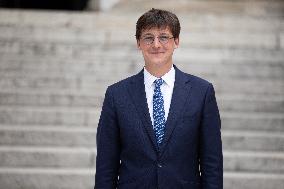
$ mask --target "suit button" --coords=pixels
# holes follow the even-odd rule
[[[160,168],[164,167],[159,163],[158,162],[158,167]]]

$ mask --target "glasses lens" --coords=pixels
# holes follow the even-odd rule
[[[166,44],[168,42],[169,38],[169,36],[159,36],[159,41],[164,44]]]
[[[149,36],[142,38],[142,39],[145,44],[149,44],[148,45],[153,43],[154,39],[154,37]]]
[[[155,37],[153,36],[146,36],[142,38],[143,43],[149,45],[153,43],[155,39]],[[157,37],[160,43],[163,44],[167,44],[169,40],[170,39],[173,37],[165,36],[159,36]]]

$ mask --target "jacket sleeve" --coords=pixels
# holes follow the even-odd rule
[[[118,175],[120,159],[120,148],[119,133],[119,129],[113,99],[112,91],[108,88],[106,92],[101,114],[97,130],[97,149],[96,166],[95,185],[95,189],[115,189],[117,186]]]
[[[223,189],[223,158],[222,152],[221,129],[221,122],[218,108],[215,96],[215,92],[213,87],[211,83],[210,83],[207,89],[206,94],[203,110],[200,132],[200,161],[201,179],[202,189]]]

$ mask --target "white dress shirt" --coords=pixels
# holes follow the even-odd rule
[[[161,86],[161,91],[163,96],[164,104],[165,116],[165,120],[167,120],[168,115],[170,107],[172,96],[174,86],[175,78],[175,70],[173,66],[172,67],[169,72],[166,73],[166,74],[161,77],[164,81],[164,82]],[[151,117],[152,125],[154,125],[153,114],[153,98],[155,85],[154,82],[158,78],[152,75],[144,68],[144,82],[146,95],[147,101],[150,117]]]

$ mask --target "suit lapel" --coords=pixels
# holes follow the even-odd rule
[[[166,123],[164,140],[160,148],[160,154],[161,156],[163,152],[171,136],[171,135],[175,128],[177,120],[180,119],[180,115],[182,114],[184,106],[188,97],[190,90],[191,87],[189,77],[188,77],[182,72],[174,66],[176,71],[175,81],[172,98],[168,117]]]
[[[166,146],[170,139],[171,135],[175,129],[176,123],[180,117],[180,116],[183,111],[184,106],[189,94],[191,86],[189,78],[174,65],[176,72],[175,81],[172,98],[169,113],[166,124],[165,137],[159,150],[158,148],[150,116],[146,97],[144,81],[144,77],[143,70],[133,77],[129,84],[128,91],[139,115],[142,121],[144,127],[152,143],[155,150],[160,152],[159,155],[161,156]]]
[[[153,129],[151,120],[148,107],[146,96],[144,81],[144,77],[143,70],[140,72],[135,76],[133,78],[130,82],[128,89],[128,93],[129,92],[133,102],[135,105],[138,113],[143,123],[143,125],[147,133],[150,138],[153,145],[156,151],[158,151],[158,148],[155,136]]]

